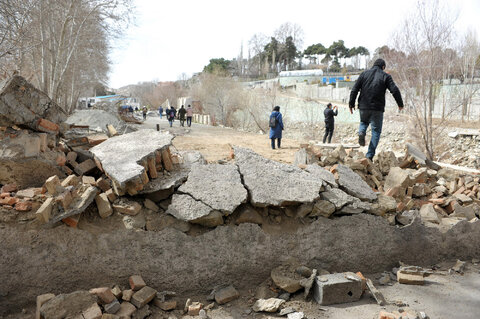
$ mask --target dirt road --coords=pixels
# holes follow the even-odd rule
[[[171,129],[168,122],[165,118],[161,119],[157,117],[148,117],[146,121],[142,124],[142,127],[155,129],[158,123],[161,130],[167,130],[176,135],[173,144],[178,150],[197,150],[201,152],[207,161],[212,162],[228,158],[230,154],[231,146],[236,146],[247,147],[268,158],[281,162],[292,163],[294,158],[294,154],[299,148],[299,142],[291,139],[282,139],[282,145],[281,149],[272,150],[270,146],[270,140],[267,135],[256,134],[247,132],[242,132],[228,128],[216,127],[192,123],[192,127],[180,127],[180,122],[176,120]]]

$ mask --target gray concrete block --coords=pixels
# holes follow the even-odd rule
[[[348,272],[346,273],[338,273],[319,276],[315,279],[314,290],[314,298],[320,305],[327,305],[352,302],[359,300],[362,293],[362,283],[360,277],[353,273]]]

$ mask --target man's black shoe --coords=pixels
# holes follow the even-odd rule
[[[365,135],[359,135],[358,142],[360,146],[365,146]]]
[[[373,162],[373,157],[368,157],[366,158]]]

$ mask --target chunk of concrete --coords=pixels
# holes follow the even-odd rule
[[[44,119],[57,123],[63,122],[67,117],[65,111],[54,102],[43,92],[37,89],[21,76],[15,76],[0,83],[0,126],[10,126],[14,125],[25,126],[33,130],[38,130],[38,124],[39,120]]]
[[[329,190],[321,193],[321,197],[325,200],[330,202],[334,205],[336,209],[340,209],[345,205],[353,203],[356,199],[355,197],[349,195],[343,191],[339,189],[335,188],[333,188]]]
[[[207,216],[213,211],[212,208],[206,205],[200,201],[197,201],[188,195],[180,194],[174,194],[172,198],[172,202],[169,206],[167,212],[178,219],[185,221],[191,222],[199,219],[203,217]]]
[[[424,283],[424,276],[419,274],[408,273],[400,270],[397,273],[397,280],[400,284],[417,285],[423,285]]]
[[[441,222],[441,218],[436,211],[433,204],[425,204],[421,207],[420,212],[420,216],[423,222],[430,222],[438,224],[442,223]]]
[[[336,173],[338,177],[337,181],[340,187],[347,193],[362,200],[371,201],[378,199],[376,195],[367,183],[356,173],[349,167],[344,165],[338,164],[335,168]]]
[[[263,223],[263,219],[261,215],[252,207],[249,205],[244,205],[239,209],[239,213],[238,217],[235,221],[236,224],[248,223],[252,223],[260,225]]]
[[[82,313],[81,318],[88,319],[101,319],[102,315],[102,312],[98,304],[97,303],[93,303],[89,308]]]
[[[44,318],[53,319],[61,319],[70,317],[72,318],[76,316],[89,309],[96,301],[96,296],[92,295],[87,291],[78,291],[68,294],[61,294],[51,299],[42,305],[40,309],[40,313]]]
[[[225,304],[236,299],[240,296],[239,292],[231,285],[224,287],[215,292],[215,301],[220,305]]]
[[[476,217],[475,210],[475,204],[470,205],[466,206],[462,206],[456,202],[453,204],[454,212],[449,216],[452,217],[463,217],[467,219],[468,220],[470,220]]]
[[[220,211],[227,215],[232,213],[239,205],[246,202],[248,196],[247,191],[243,185],[237,167],[233,165],[227,165],[213,164],[201,165],[197,164],[192,166],[187,182],[179,188],[179,192],[188,194],[197,201],[200,201],[213,209]]]
[[[268,299],[260,299],[256,301],[252,308],[255,312],[268,312],[270,313],[277,312],[281,305],[282,306],[285,302],[285,300],[276,298],[270,298]]]
[[[73,202],[68,210],[58,215],[52,217],[49,224],[52,224],[71,216],[80,214],[93,202],[98,192],[97,188],[93,186],[90,186]]]
[[[158,132],[154,130],[140,130],[135,132],[113,137],[98,145],[90,149],[90,151],[100,163],[105,173],[115,184],[117,196],[127,191],[127,183],[142,179],[142,176],[147,173],[142,163],[147,161],[147,157],[155,156],[155,152],[167,148],[171,143],[173,136],[167,132]]]
[[[134,305],[129,302],[125,302],[127,301],[121,303],[120,308],[117,312],[116,315],[120,317],[121,318],[131,318],[131,317],[137,309]]]
[[[352,302],[359,300],[362,294],[362,281],[360,277],[353,273],[336,273],[327,275],[317,276],[314,287],[314,298],[316,302],[322,305],[327,305]]]
[[[313,174],[328,184],[333,187],[338,187],[337,183],[334,176],[331,172],[320,166],[316,164],[311,164],[306,167],[305,171],[309,172],[309,173]]]
[[[270,205],[275,206],[282,206],[297,203],[312,202],[319,198],[319,193],[322,189],[323,185],[323,181],[313,174],[303,170],[293,165],[284,164],[267,159],[249,149],[234,147],[235,160],[238,167],[243,178],[244,184],[251,196],[251,202],[254,206],[265,207]]]
[[[140,308],[144,306],[154,299],[153,298],[156,296],[156,290],[150,287],[146,286],[134,293],[130,301],[130,302],[138,308]]]
[[[36,312],[35,319],[41,319],[40,310],[43,304],[55,297],[55,295],[51,293],[47,293],[49,294],[44,294],[37,296],[36,301]]]
[[[138,214],[142,208],[142,205],[135,201],[125,200],[127,199],[121,198],[117,200],[116,200],[112,206],[114,211],[123,214],[130,215],[134,216]]]
[[[101,193],[95,197],[95,199],[99,214],[101,218],[106,218],[112,214],[113,210],[106,194],[105,193]]]
[[[274,283],[280,288],[290,293],[294,293],[302,288],[300,281],[304,278],[296,272],[296,266],[290,265],[282,265],[275,268],[271,271],[271,277]]]
[[[310,214],[309,216],[312,217],[320,216],[328,218],[329,217],[334,213],[336,209],[335,205],[328,201],[324,200],[317,200],[314,204],[313,209]]]
[[[400,189],[405,190],[409,185],[410,187],[411,181],[409,176],[408,171],[407,171],[399,167],[392,167],[389,172],[385,180],[384,188],[386,191],[390,189],[392,189],[396,187]]]

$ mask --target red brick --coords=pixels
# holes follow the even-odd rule
[[[139,290],[144,287],[146,286],[146,284],[141,276],[137,275],[134,275],[129,278],[129,283],[132,290],[135,291]]]
[[[9,205],[11,206],[15,205],[18,201],[18,199],[13,197],[6,197],[1,199],[0,200],[0,205]]]
[[[90,145],[94,146],[99,144],[107,140],[108,138],[108,136],[103,134],[99,134],[97,135],[92,135],[87,137],[89,145]]]
[[[428,200],[430,201],[429,202],[433,203],[434,204],[441,205],[445,204],[445,199],[443,198],[432,198]]]
[[[24,201],[20,201],[15,204],[15,210],[22,212],[26,212],[31,210],[32,208],[32,203],[30,202]]]
[[[381,311],[379,314],[379,315],[378,319],[394,319],[398,318],[392,313],[389,313],[385,311]]]
[[[405,211],[406,206],[403,202],[399,202],[397,205],[397,209],[395,209],[399,212],[403,211],[404,209]]]
[[[81,215],[80,214],[72,216],[62,219],[62,223],[63,222],[67,225],[73,228],[77,228],[78,223]]]
[[[457,195],[462,193],[466,190],[465,189],[463,186],[461,187],[455,192],[454,191],[454,195]]]
[[[395,187],[388,189],[385,193],[386,196],[395,197],[398,195],[400,190],[399,187]]]
[[[3,193],[1,193],[0,196],[0,198],[10,197],[11,193],[7,192]]]
[[[57,124],[45,119],[39,119],[37,123],[37,129],[40,131],[48,133],[54,133],[54,134],[58,133],[59,129],[59,127]]]
[[[445,208],[445,209],[448,214],[452,214],[453,213],[455,209],[454,208],[455,204],[459,202],[456,201],[454,200],[450,202]]]
[[[7,184],[3,186],[0,190],[0,193],[8,193],[17,191],[17,187],[16,183],[10,183],[12,184]]]

